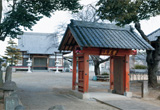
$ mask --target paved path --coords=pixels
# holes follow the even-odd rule
[[[71,89],[72,81],[71,83],[72,78],[72,74],[70,73],[65,73],[55,74],[51,72],[28,73],[15,72],[17,73],[13,73],[13,81],[15,81],[16,82],[19,89],[18,93],[23,104],[26,108],[26,110],[48,110],[51,106],[58,105],[63,105],[65,109],[66,110],[107,110],[107,105],[103,104],[100,103],[94,100],[82,100],[75,97],[69,94],[69,92]],[[93,82],[91,87],[90,91],[94,91],[97,90],[93,88],[97,88],[101,87],[101,89],[105,91],[107,90],[106,88],[108,84],[105,82],[101,82],[97,83]]]
[[[129,98],[128,98],[124,96],[115,94],[107,93],[101,93],[103,92],[99,93],[98,92],[96,93],[92,92],[91,94],[90,92],[90,96],[94,99],[95,99],[100,102],[110,105],[118,109],[125,110],[160,110],[160,106],[152,105],[154,104],[145,103],[142,101],[137,99]]]
[[[65,109],[66,110],[115,110],[119,109],[128,110],[160,110],[160,107],[145,103],[140,100],[136,100],[132,98],[127,98],[124,96],[113,94],[107,93],[107,89],[109,89],[109,83],[107,82],[99,82],[91,81],[91,79],[94,74],[90,74],[89,91],[92,97],[91,99],[87,100],[82,100],[70,95],[70,93],[72,82],[72,74],[70,73],[63,73],[55,74],[51,72],[38,72],[30,73],[20,72],[16,72],[18,73],[13,73],[13,82],[14,80],[19,88],[19,89],[18,93],[20,97],[22,102],[26,108],[26,110],[48,110],[51,106],[58,105],[63,105]],[[110,105],[115,107],[115,109],[112,108],[114,107],[109,107]]]

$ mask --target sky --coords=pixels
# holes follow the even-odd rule
[[[65,11],[57,11],[51,16],[53,17],[49,18],[45,17],[40,20],[34,27],[33,25],[33,32],[48,33],[52,33],[57,31],[59,26],[60,25],[64,24],[68,24],[70,23],[70,19],[72,19],[72,15],[69,12]],[[151,20],[145,20],[141,21],[141,25],[142,29],[145,33],[147,35],[159,28],[160,28],[160,16],[156,16],[158,17],[153,17],[149,19]],[[7,41],[10,39],[8,38],[3,42],[4,41],[0,41],[0,56],[3,55],[7,45]],[[94,3],[98,0],[82,0],[79,2],[83,5],[92,4],[90,3]],[[29,29],[28,32],[31,32]],[[16,42],[18,41],[16,40],[15,40]]]

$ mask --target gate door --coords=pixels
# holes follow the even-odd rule
[[[76,57],[78,57],[78,91],[83,92],[84,92],[84,58],[83,54]]]
[[[33,69],[38,70],[47,70],[47,58],[34,58]]]
[[[124,77],[124,57],[114,57],[114,72],[113,70],[114,76],[114,89],[117,94],[124,94],[124,85],[123,87],[124,84],[124,80],[123,82],[124,78],[123,75]]]

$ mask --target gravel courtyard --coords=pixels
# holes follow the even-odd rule
[[[47,109],[55,105],[63,105],[65,109],[66,110],[106,110],[106,105],[100,103],[95,101],[96,100],[82,100],[70,95],[69,91],[71,90],[72,80],[72,73],[62,73],[56,74],[53,72],[35,72],[31,73],[21,72],[15,72],[17,73],[13,73],[13,81],[15,81],[16,82],[19,89],[18,91],[18,95],[19,95],[23,105],[26,107],[26,110],[49,110]],[[101,90],[102,92],[107,91],[108,88],[109,90],[109,83],[107,82],[95,82],[91,80],[94,74],[92,73],[90,73],[89,91],[92,92]]]

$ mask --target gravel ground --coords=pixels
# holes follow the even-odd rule
[[[21,72],[15,72],[17,73],[13,73],[13,81],[17,82],[18,89],[19,87],[18,93],[23,104],[26,108],[26,110],[47,110],[51,107],[57,105],[63,105],[65,109],[66,110],[107,110],[108,106],[95,101],[96,100],[82,100],[70,95],[69,91],[71,90],[72,82],[72,73],[62,73],[56,74],[53,72],[35,72],[31,73]],[[150,93],[150,97],[143,99],[142,100],[140,95],[141,91],[141,88],[139,83],[135,84],[131,84],[131,92],[133,92],[133,99],[134,99],[147,103],[159,106],[160,100],[157,100],[156,96],[159,96],[155,94],[159,94],[159,91],[153,91],[153,89]],[[92,81],[92,78],[94,75],[92,71],[89,76],[90,76],[89,81],[89,92],[107,92],[109,88],[109,82],[102,82]]]
[[[82,100],[75,97],[69,94],[70,89],[71,91],[72,79],[72,73],[62,73],[56,74],[52,72],[35,72],[31,73],[19,72],[15,72],[17,73],[13,73],[13,81],[15,81],[16,82],[19,89],[18,92],[19,95],[23,105],[26,107],[26,110],[48,110],[51,106],[58,105],[63,105],[65,109],[66,110],[106,110],[107,106],[98,102],[97,102],[94,100]],[[108,88],[109,90],[109,83],[107,82],[97,82],[91,81],[91,79],[94,74],[92,73],[90,73],[90,78],[89,91],[93,92],[94,91],[107,91]]]

